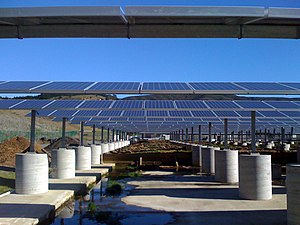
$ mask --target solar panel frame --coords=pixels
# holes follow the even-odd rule
[[[0,92],[3,93],[27,93],[31,92],[31,89],[39,86],[49,82],[50,81],[8,81],[0,84]]]
[[[235,117],[239,117],[239,115],[234,111],[214,111],[215,115],[220,118],[222,117],[223,118]]]
[[[273,108],[262,101],[258,101],[244,100],[235,100],[234,102],[243,109],[264,109],[268,110],[273,109]]]
[[[102,110],[99,114],[99,116],[104,117],[108,116],[109,117],[118,117],[122,116],[123,112],[122,110]]]
[[[216,109],[240,109],[242,108],[233,102],[235,101],[205,101],[205,102],[208,106],[209,108]]]
[[[169,116],[168,111],[156,110],[147,110],[146,112],[146,116],[149,117],[167,117]]]
[[[123,116],[126,117],[144,117],[145,115],[145,111],[143,110],[135,110],[131,111],[124,111]]]
[[[94,84],[94,82],[83,82],[65,81],[54,81],[47,84],[34,88],[31,89],[31,92],[36,93],[84,93],[86,88],[87,88]]]
[[[52,114],[51,115],[51,116],[56,117],[67,117],[65,118],[73,117],[74,114],[77,113],[78,110],[57,110]]]
[[[17,99],[5,100],[1,100],[0,98],[0,109],[6,110],[4,109],[9,109],[13,106],[22,102],[22,101],[26,101],[24,100]]]
[[[99,115],[101,111],[99,110],[78,110],[78,112],[74,116],[78,117],[76,116],[81,117],[95,117]]]
[[[110,93],[129,94],[138,94],[140,93],[140,89],[141,83],[139,82],[98,82],[96,83],[85,91],[87,93],[94,93],[92,94],[99,93],[107,93],[112,94]]]
[[[170,117],[192,117],[192,115],[190,111],[176,110],[170,110],[169,113]]]
[[[176,108],[181,109],[199,109],[199,108],[203,109],[207,109],[207,107],[202,100],[178,100],[174,101],[174,102],[176,106]]]
[[[194,118],[195,117],[201,117],[199,118],[206,117],[216,117],[216,115],[211,111],[191,111],[191,112]]]
[[[29,110],[27,109],[32,110],[37,110],[42,109],[53,101],[54,100],[26,100],[22,102],[21,103],[16,105],[10,108],[13,109],[17,109],[19,110],[24,109]]]
[[[159,100],[161,101],[153,100],[146,100],[144,103],[145,110],[146,109],[157,109],[155,110],[162,109],[164,110],[169,109],[174,109],[175,107],[174,102],[170,100]]]
[[[282,113],[287,116],[291,118],[300,118],[300,111],[280,111],[280,113]]]
[[[182,82],[143,82],[142,84],[141,93],[147,94],[154,93],[181,93],[192,94],[193,92],[193,91],[190,86],[186,83]]]
[[[87,101],[82,101],[82,103],[76,107],[79,109],[109,109],[114,101],[110,100],[85,100]]]
[[[82,104],[83,101],[81,100],[56,100],[52,101],[52,102],[43,108],[48,109],[72,109],[77,108],[78,105]]]
[[[266,103],[277,109],[296,109],[300,110],[300,106],[291,101],[263,101]]]
[[[144,101],[140,100],[118,100],[120,101],[115,101],[113,105],[110,107],[113,109],[142,109],[144,104]]]
[[[274,118],[279,117],[286,117],[286,116],[278,111],[259,111],[259,113],[266,117],[270,117]]]
[[[276,92],[280,91],[285,92],[292,91],[292,92],[296,91],[294,89],[283,85],[279,83],[271,82],[233,82],[237,85],[245,89],[250,93],[253,91],[254,91],[257,93],[264,93],[276,91]]]
[[[241,93],[245,92],[245,89],[242,88],[235,84],[231,82],[189,82],[189,85],[194,89],[194,93],[197,94],[205,94],[209,93],[220,94],[233,94],[237,92]]]

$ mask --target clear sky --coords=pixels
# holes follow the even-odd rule
[[[300,82],[300,40],[264,39],[138,39],[87,39],[0,39],[0,80],[27,80],[104,81],[285,81]],[[40,1],[0,0],[0,7],[17,7],[40,6],[71,5],[177,5],[259,6],[288,7],[300,7],[300,0],[239,0],[197,1],[193,0],[187,1],[101,1],[81,0],[83,1],[48,0]]]

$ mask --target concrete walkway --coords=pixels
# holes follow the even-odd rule
[[[286,224],[286,191],[283,186],[273,186],[273,199],[268,201],[263,201],[243,200],[238,198],[238,186],[234,185],[227,185],[212,181],[214,177],[203,177],[192,175],[178,176],[170,172],[154,172],[145,172],[143,177],[127,183],[135,187],[128,196],[124,197],[122,201],[127,204],[149,209],[171,213],[174,218],[173,224],[187,224],[191,225],[195,224],[223,225],[235,225],[274,224],[282,225]]]

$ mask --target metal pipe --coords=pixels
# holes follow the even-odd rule
[[[107,128],[107,143],[111,142],[110,141],[110,130],[111,129]]]
[[[201,125],[199,125],[198,130],[198,142],[200,146],[202,143],[202,130]]]
[[[255,133],[256,127],[255,121],[256,123],[256,113],[255,111],[251,111],[251,139],[252,153],[255,153],[256,151],[256,137]]]
[[[64,148],[66,147],[66,122],[67,118],[63,117],[62,120],[62,134],[61,143],[61,147]]]
[[[185,139],[186,144],[188,141],[188,128],[186,128]]]
[[[101,130],[101,143],[104,143],[104,127],[102,125]]]
[[[113,129],[112,132],[112,142],[116,141],[115,140],[115,129]]]
[[[92,144],[95,144],[95,140],[96,136],[95,138],[96,134],[96,125],[94,124],[92,128]]]
[[[191,142],[194,143],[194,129],[195,128],[191,127]]]
[[[84,144],[84,123],[82,120],[80,123],[80,146],[83,146]]]
[[[36,112],[37,114],[36,110],[32,110],[31,113],[31,126],[30,141],[30,145],[29,152],[33,152],[31,153],[35,152],[35,132],[36,116]]]
[[[224,120],[224,148],[227,149],[228,147],[228,120],[226,117]]]
[[[213,123],[209,122],[209,128],[208,126],[209,130],[209,133],[208,136],[209,134],[208,141],[210,144],[212,140],[211,136],[211,132],[212,124]]]

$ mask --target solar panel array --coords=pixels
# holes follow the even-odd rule
[[[169,93],[188,94],[207,94],[211,93],[218,94],[269,94],[300,94],[300,83],[268,82],[82,82],[66,81],[62,82],[48,81],[3,81],[0,85],[0,93],[82,93],[93,94],[91,93],[130,94]]]

